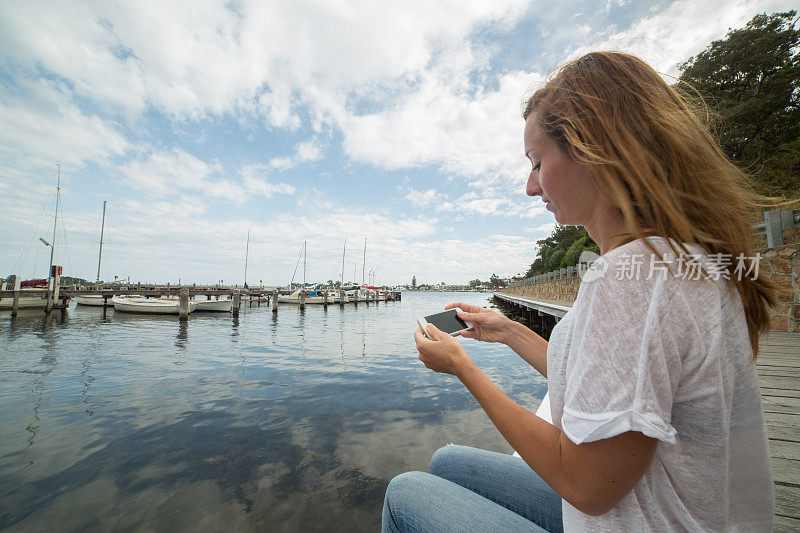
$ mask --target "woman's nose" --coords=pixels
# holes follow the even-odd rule
[[[537,171],[532,170],[527,181],[526,190],[526,195],[533,197],[541,194],[541,189],[539,185],[538,175]]]

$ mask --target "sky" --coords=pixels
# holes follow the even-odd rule
[[[592,50],[620,50],[640,56],[671,82],[679,73],[679,65],[758,13],[792,9],[793,1],[773,0],[582,1],[466,0],[379,2],[372,0],[49,2],[11,0],[0,13],[0,276],[46,277],[50,251],[39,239],[52,242],[58,165],[61,189],[54,254],[65,274],[96,280],[103,202],[107,201],[100,280],[242,284],[248,284],[283,285],[303,279],[302,244],[307,243],[305,281],[356,280],[382,284],[455,283],[524,273],[536,255],[536,241],[550,235],[555,221],[539,200],[524,194],[529,165],[523,154],[521,107],[524,97],[543,84],[556,66]]]

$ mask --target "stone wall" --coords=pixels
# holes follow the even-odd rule
[[[772,310],[771,319],[771,328],[774,330],[794,332],[800,332],[800,245],[794,244],[774,248],[762,253],[762,258],[761,268],[769,267],[768,271],[773,279],[783,290],[778,305]]]
[[[565,275],[562,278],[505,288],[502,292],[506,294],[518,296],[561,301],[572,302],[576,299],[580,282],[580,278],[575,275]]]
[[[760,268],[765,269],[783,290],[777,305],[772,311],[771,318],[771,329],[781,331],[800,332],[800,243],[773,248],[765,252],[761,252],[762,256]],[[535,283],[524,284],[506,288],[502,292],[506,294],[525,297],[573,302],[577,296],[580,279],[574,275],[565,275],[559,278]]]

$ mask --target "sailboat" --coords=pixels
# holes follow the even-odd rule
[[[76,301],[78,305],[103,307],[105,298],[101,295],[84,295],[82,296],[77,296]],[[96,287],[99,288],[102,254],[105,218],[107,201],[103,201],[103,210],[101,226],[100,244],[99,251],[98,264],[96,282]]]
[[[50,261],[47,279],[31,280],[25,282],[21,282],[21,289],[18,304],[18,309],[31,308],[45,308],[49,311],[58,295],[59,286],[58,278],[54,273],[53,263],[55,246],[59,204],[60,196],[60,164],[56,164],[58,169],[57,188],[53,233],[52,242],[48,243],[44,238],[39,239],[42,243],[51,248]],[[4,310],[13,309],[13,297],[0,298],[0,310]],[[35,290],[50,289],[52,285],[53,291],[48,292],[46,296],[38,295],[25,295],[26,290]],[[69,305],[69,299],[64,300],[65,305]],[[15,287],[9,287],[8,290],[15,290]]]
[[[278,303],[300,304],[301,293],[305,292],[304,304],[325,304],[325,298],[324,289],[318,289],[320,284],[316,283],[306,283],[307,251],[307,241],[304,241],[304,245],[302,254],[304,267],[303,272],[303,282],[302,287],[296,290],[289,295],[278,295]],[[332,298],[329,297],[327,303],[334,303]],[[291,281],[293,282],[294,276]],[[298,264],[299,266],[299,257]],[[295,273],[297,268],[296,266]]]

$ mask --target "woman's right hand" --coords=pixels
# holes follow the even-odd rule
[[[457,302],[446,305],[445,310],[457,307],[461,308],[463,312],[458,312],[459,318],[473,325],[473,329],[461,333],[462,337],[474,339],[487,342],[498,342],[506,344],[514,321],[497,312],[471,304],[461,302]]]

